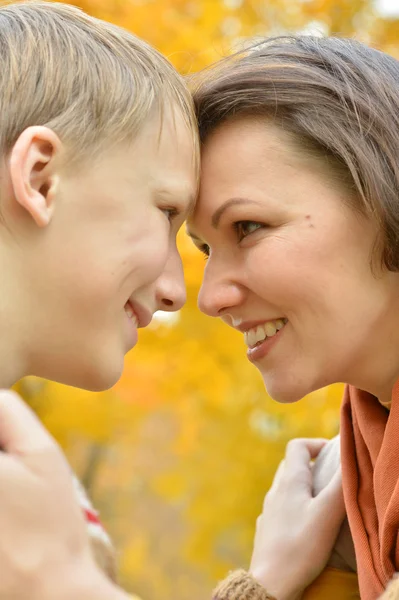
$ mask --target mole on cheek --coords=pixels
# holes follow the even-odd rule
[[[311,221],[311,215],[307,214],[309,215],[305,215],[307,216],[305,217],[308,222],[310,228],[314,228],[314,224]]]

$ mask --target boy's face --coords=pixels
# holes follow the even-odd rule
[[[24,288],[28,301],[24,304],[30,312],[30,339],[34,340],[28,362],[30,373],[79,387],[95,390],[106,389],[116,382],[122,373],[124,356],[137,342],[137,328],[147,326],[156,310],[179,310],[186,300],[181,260],[176,248],[176,235],[194,201],[196,190],[196,176],[193,157],[193,139],[179,114],[172,115],[165,111],[162,129],[158,117],[151,118],[132,143],[110,148],[109,152],[76,174],[61,170],[53,200],[54,207],[50,223],[42,229],[35,227],[34,234],[21,236]]]

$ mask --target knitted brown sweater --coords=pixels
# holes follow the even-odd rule
[[[233,572],[225,579],[220,583],[214,592],[211,600],[275,600],[249,573],[243,570],[238,570]]]
[[[252,578],[250,574],[243,570],[238,570],[231,573],[226,579],[221,582],[214,592],[211,600],[275,600],[256,580]],[[379,600],[399,600],[399,577],[395,577]]]

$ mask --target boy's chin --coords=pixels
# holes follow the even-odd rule
[[[82,385],[77,386],[93,392],[100,392],[105,391],[113,387],[119,380],[122,374],[123,368],[123,361],[122,364],[114,367],[116,368],[112,372],[108,363],[107,368],[103,368],[99,371],[94,372],[88,377],[87,375],[83,378]]]
[[[118,363],[115,361],[98,361],[97,364],[94,358],[91,364],[87,364],[80,363],[79,368],[68,372],[64,372],[61,377],[57,378],[58,382],[69,386],[78,388],[93,392],[103,392],[113,387],[121,377],[123,369],[123,359]]]

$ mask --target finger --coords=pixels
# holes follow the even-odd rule
[[[17,394],[9,390],[0,390],[0,446],[2,450],[10,454],[21,455],[40,452],[50,447],[56,447],[54,440],[41,423],[37,417],[33,412],[23,401]]]
[[[325,543],[329,541],[331,548],[335,542],[346,515],[345,507],[343,497],[340,471],[338,470],[329,484],[317,497],[312,500],[312,505],[315,505],[317,510],[313,515],[313,522],[318,523],[317,527]]]
[[[276,487],[278,486],[282,479],[284,474],[285,464],[285,460],[283,459],[280,463],[276,471],[270,490],[272,490]]]
[[[311,460],[317,457],[322,448],[325,446],[328,440],[320,438],[299,438],[291,440],[287,445],[285,464],[285,476],[288,482],[295,486],[298,491],[302,490],[308,495],[312,493],[312,479]]]
[[[316,458],[322,449],[329,440],[322,438],[299,438],[291,440],[287,445],[286,454],[287,461],[291,464],[298,464],[309,463],[312,459]]]
[[[340,466],[334,474],[333,478],[331,480],[323,490],[314,499],[315,504],[319,506],[320,509],[328,513],[330,523],[334,521],[339,524],[342,522],[346,514],[342,484],[342,472]]]

